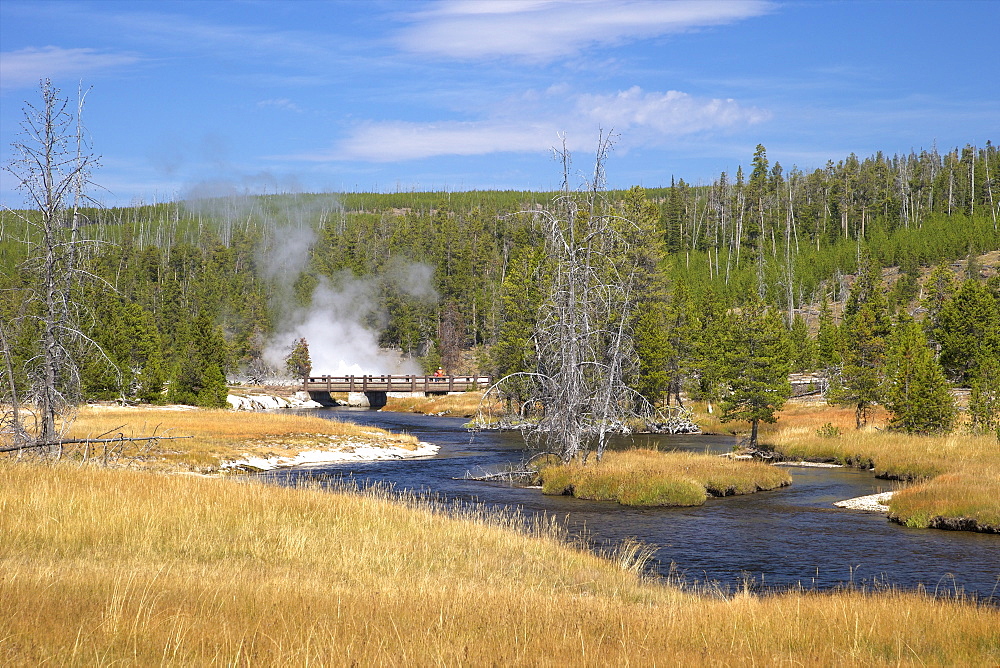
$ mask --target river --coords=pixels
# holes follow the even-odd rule
[[[912,529],[891,523],[882,515],[834,508],[833,502],[892,489],[892,482],[875,479],[870,472],[840,468],[790,467],[792,486],[770,492],[708,500],[703,506],[691,508],[630,508],[611,503],[541,495],[540,490],[455,478],[495,470],[525,457],[523,442],[518,434],[466,431],[464,419],[357,409],[316,409],[297,412],[409,433],[440,446],[438,456],[426,459],[333,464],[277,470],[262,475],[279,484],[291,484],[305,476],[323,475],[369,483],[391,483],[396,489],[435,493],[443,497],[501,507],[519,507],[526,513],[547,513],[565,519],[572,533],[585,532],[595,545],[612,545],[631,537],[656,546],[653,566],[663,575],[672,574],[690,583],[709,583],[728,591],[747,586],[759,591],[791,588],[826,589],[847,585],[868,588],[891,587],[953,593],[959,591],[985,599],[1000,600],[1000,535]],[[641,446],[702,452],[723,452],[732,448],[732,436],[642,436],[618,440],[617,447]]]

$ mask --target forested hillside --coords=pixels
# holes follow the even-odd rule
[[[89,278],[74,282],[72,314],[83,336],[75,341],[83,396],[221,405],[220,386],[229,381],[260,382],[283,373],[283,359],[302,336],[309,342],[315,374],[339,371],[322,365],[324,349],[337,348],[339,360],[368,372],[392,371],[378,352],[352,360],[352,349],[393,348],[424,369],[505,374],[535,365],[537,317],[554,281],[540,223],[558,193],[502,192],[268,195],[82,210],[81,236],[94,241],[78,251]],[[1000,359],[1000,287],[995,254],[976,259],[1000,247],[1000,152],[988,141],[987,146],[861,158],[853,155],[808,173],[770,161],[763,146],[734,174],[723,173],[710,185],[692,185],[679,178],[670,187],[606,192],[591,188],[575,196],[589,202],[586,215],[607,215],[630,240],[604,260],[643,275],[627,305],[629,383],[654,402],[687,395],[721,399],[723,352],[741,344],[731,339],[755,312],[780,314],[790,370],[826,370],[842,400],[858,407],[859,423],[868,405],[890,401],[888,370],[904,368],[925,348],[947,383],[981,387]],[[4,211],[0,220],[0,317],[10,364],[4,373],[25,396],[39,343],[38,299],[34,299],[37,212]],[[870,345],[870,357],[856,359]]]

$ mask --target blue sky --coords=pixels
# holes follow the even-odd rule
[[[766,145],[770,160],[808,170],[855,152],[860,156],[1000,141],[1000,2],[863,2],[497,0],[326,2],[319,1],[71,2],[2,0],[0,11],[0,155],[6,165],[20,130],[23,102],[38,100],[38,78],[47,77],[73,97],[81,80],[90,88],[83,118],[102,165],[93,178],[107,190],[93,193],[108,205],[169,200],[202,193],[513,189],[554,190],[562,177],[550,151],[565,137],[580,175],[587,171],[601,129],[618,135],[606,170],[610,187],[669,185],[672,175],[699,184],[748,164],[758,143]],[[0,179],[0,200],[9,207],[22,204],[12,176]]]

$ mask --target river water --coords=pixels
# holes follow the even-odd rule
[[[497,470],[526,456],[519,434],[466,431],[464,419],[357,409],[320,409],[298,412],[409,433],[440,446],[438,456],[425,459],[333,464],[277,470],[262,475],[283,485],[315,475],[352,480],[361,484],[390,483],[398,490],[429,492],[448,499],[477,502],[496,507],[520,507],[526,514],[545,513],[564,519],[572,533],[585,533],[596,546],[612,546],[629,537],[657,546],[653,565],[659,573],[732,590],[746,586],[759,590],[791,588],[824,589],[847,585],[868,588],[891,587],[953,593],[959,591],[995,601],[1000,600],[1000,535],[911,529],[891,523],[882,515],[834,508],[834,501],[891,490],[892,482],[875,479],[870,472],[839,468],[789,467],[793,485],[776,491],[708,500],[704,506],[689,508],[630,508],[611,503],[541,495],[540,490],[461,479],[465,475]],[[729,451],[734,443],[730,436],[642,436],[618,439],[617,447],[639,446],[713,453]]]

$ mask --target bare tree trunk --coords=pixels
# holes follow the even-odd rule
[[[84,149],[83,127],[78,115],[82,112],[84,95],[81,89],[76,116],[67,111],[68,103],[47,79],[41,82],[41,105],[37,107],[27,103],[23,125],[25,139],[12,145],[19,157],[5,168],[18,179],[19,185],[40,213],[40,221],[21,218],[36,229],[35,239],[29,238],[27,268],[37,275],[37,283],[28,294],[40,303],[41,330],[36,364],[30,375],[31,388],[27,398],[35,402],[39,413],[38,442],[53,444],[49,452],[59,454],[59,424],[77,396],[79,384],[78,370],[70,352],[74,340],[84,338],[75,325],[75,306],[72,293],[77,274],[80,208],[85,198],[83,191],[93,159]]]
[[[604,162],[612,143],[602,134],[592,183],[584,198],[569,191],[570,156],[565,144],[556,154],[563,164],[563,188],[550,210],[530,212],[540,224],[551,271],[551,284],[540,308],[533,338],[536,351],[537,371],[509,375],[492,387],[504,398],[504,383],[523,383],[528,379],[533,386],[532,395],[520,407],[518,424],[537,448],[557,454],[562,460],[583,459],[593,450],[599,459],[603,454],[609,433],[627,431],[629,418],[635,416],[636,394],[624,381],[636,360],[630,330],[633,308],[635,272],[624,266],[631,247],[627,232],[632,223],[603,201]],[[637,244],[645,243],[646,237],[635,240]]]

